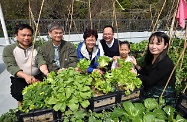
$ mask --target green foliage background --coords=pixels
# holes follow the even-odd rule
[[[73,6],[73,13],[72,17],[78,19],[89,19],[89,13],[88,0],[75,0],[73,4],[72,3],[73,0],[45,0],[45,1],[41,17],[41,19],[60,19],[65,18],[70,19],[69,13],[72,9],[71,6]],[[115,3],[117,18],[120,19],[153,19],[157,17],[163,4],[163,0],[118,0],[121,5],[125,10],[122,10],[119,4]],[[41,6],[42,0],[6,0],[1,0],[1,4],[5,19],[5,20],[12,19],[29,19],[29,1],[30,1],[30,4],[32,12],[36,20],[38,17],[39,12]],[[113,1],[115,0],[90,0],[91,4],[91,8],[92,18],[97,19],[110,19],[113,15]],[[164,8],[160,18],[161,19],[168,17],[171,12],[172,14],[177,6],[177,1],[170,0],[167,0]]]

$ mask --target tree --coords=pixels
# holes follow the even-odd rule
[[[72,7],[73,7],[73,18],[76,19],[89,19],[90,16],[88,2],[89,0],[74,0],[74,2],[73,6],[72,5],[73,0],[45,0],[45,1],[41,17],[41,19],[65,19],[69,18],[70,13],[72,13]],[[116,1],[115,8],[116,6],[115,12],[118,20],[119,19],[155,19],[158,15],[161,9],[163,4],[163,0],[118,0],[121,5],[126,10],[122,10],[120,6],[119,6]],[[1,0],[1,3],[5,19],[7,20],[10,19],[29,19],[29,0]],[[113,1],[115,0],[90,0],[91,3],[91,9],[92,19],[112,19],[113,15]],[[176,9],[176,0],[167,0],[167,2],[160,17],[160,19],[164,18],[167,16]],[[35,19],[37,19],[39,13],[42,0],[30,0],[31,5],[31,9]],[[169,11],[172,10],[171,12]]]

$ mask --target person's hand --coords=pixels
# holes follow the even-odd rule
[[[113,56],[112,60],[115,61],[117,60],[118,56]]]
[[[26,80],[27,84],[31,84],[38,81],[39,80],[34,78],[36,77],[30,75],[26,75],[25,78],[25,82]]]
[[[138,65],[137,64],[137,62],[134,56],[131,56],[129,57],[133,59],[131,61],[134,66]]]
[[[131,61],[134,66],[137,70],[141,70],[141,66],[138,66],[137,63],[136,59],[132,56],[131,55],[132,60]]]
[[[75,67],[75,69],[77,72],[81,72],[81,70],[77,67]]]
[[[60,72],[63,70],[66,70],[66,68],[62,68],[57,71]]]
[[[95,72],[96,71],[100,73],[101,74],[105,73],[101,70],[99,69],[94,69],[93,71]]]
[[[130,72],[135,73],[133,74],[137,74],[137,72],[133,69],[135,68],[131,68]]]

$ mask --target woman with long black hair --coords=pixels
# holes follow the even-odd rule
[[[142,93],[143,99],[150,98],[156,98],[160,97],[167,82],[174,67],[174,65],[172,61],[167,54],[169,45],[169,41],[170,39],[167,34],[166,34],[163,32],[154,32],[149,38],[149,40],[147,52],[145,56],[144,64],[142,67],[138,66],[135,58],[133,58],[132,62],[136,68],[139,74],[138,76],[141,80],[143,84],[144,88],[143,92]],[[175,85],[176,79],[175,74],[176,76],[175,72],[174,72],[171,77],[162,97],[165,99],[166,105],[170,105],[174,107],[175,107],[176,102],[174,101],[176,100]]]

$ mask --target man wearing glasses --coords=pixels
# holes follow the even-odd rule
[[[114,38],[114,28],[112,26],[108,25],[104,27],[103,32],[103,38],[104,39],[100,40],[100,42],[102,46],[104,51],[104,55],[109,56],[107,57],[113,58],[115,56],[119,56],[119,46],[120,42],[119,40]]]
[[[57,22],[54,22],[48,25],[48,32],[50,39],[41,47],[42,51],[41,52],[47,64],[49,72],[52,71],[58,72],[59,71],[65,68],[72,67],[76,67],[76,62],[77,64],[78,60],[75,47],[71,42],[66,42],[68,41],[63,40],[63,32],[64,30],[61,24]]]

